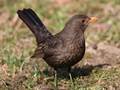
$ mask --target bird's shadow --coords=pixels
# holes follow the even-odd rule
[[[71,74],[73,78],[75,78],[81,76],[89,76],[95,68],[103,68],[105,66],[109,66],[109,64],[99,64],[94,66],[92,65],[85,65],[82,67],[75,67],[71,69]],[[49,76],[53,76],[54,75],[54,71],[52,70],[46,69],[42,72],[46,75]],[[69,78],[69,74],[65,74],[67,73],[63,74],[61,76],[61,74],[57,76],[60,78],[68,79]]]
[[[105,66],[109,66],[109,64],[99,64],[94,66],[92,65],[85,65],[82,67],[74,67],[71,71],[71,75],[72,73],[73,78],[75,78],[79,76],[89,76],[95,68],[103,68]]]

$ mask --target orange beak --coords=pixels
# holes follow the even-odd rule
[[[90,17],[89,23],[94,23],[99,19],[97,17]]]

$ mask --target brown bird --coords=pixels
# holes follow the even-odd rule
[[[57,71],[58,69],[67,68],[69,73],[71,66],[72,66],[79,62],[83,57],[85,53],[85,41],[84,34],[85,30],[89,24],[90,23],[96,21],[97,18],[95,17],[89,17],[85,15],[76,15],[71,18],[70,19],[65,25],[65,26],[62,31],[56,34],[57,35],[52,35],[48,30],[46,27],[38,17],[32,9],[24,9],[22,10],[18,10],[17,13],[18,15],[29,28],[32,32],[35,35],[37,44],[37,48],[35,51],[34,55],[31,57],[36,57],[43,58],[46,62],[46,63],[52,67]]]

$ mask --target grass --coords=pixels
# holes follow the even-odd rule
[[[1,69],[6,63],[7,67],[7,68],[4,69],[6,70],[0,69],[0,71],[3,71],[0,76],[0,80],[9,79],[13,78],[17,73],[22,72],[22,69],[24,64],[29,58],[32,54],[36,46],[35,45],[36,43],[34,38],[32,34],[24,24],[20,25],[20,27],[16,28],[16,23],[14,27],[9,24],[15,16],[17,10],[22,8],[26,8],[28,7],[33,8],[44,22],[50,31],[54,34],[58,32],[63,28],[66,21],[73,15],[77,13],[87,14],[87,15],[91,16],[95,16],[99,17],[99,19],[98,24],[89,27],[88,31],[86,33],[87,42],[90,43],[96,42],[97,43],[106,41],[104,42],[115,45],[120,45],[120,32],[119,25],[120,15],[119,11],[120,9],[120,5],[119,7],[120,1],[118,0],[84,0],[86,1],[80,0],[76,0],[72,1],[66,5],[60,6],[55,3],[51,2],[55,0],[43,0],[45,1],[39,0],[40,1],[34,0],[20,0],[22,1],[16,0],[2,0],[4,1],[0,1],[0,12],[3,13],[7,12],[9,15],[9,19],[5,21],[5,23],[0,24],[0,63]],[[75,84],[74,90],[105,90],[109,89],[114,90],[112,89],[118,90],[120,89],[119,84],[120,72],[120,68],[118,67],[119,68],[103,69],[95,68],[95,69],[91,71],[90,75],[85,76],[81,76],[81,75],[73,79]],[[27,80],[24,80],[23,85],[26,89],[24,90],[31,90],[38,85],[44,84],[49,86],[53,86],[54,82],[53,78],[48,80],[45,78],[49,78],[49,73],[43,73],[40,69],[44,67],[49,67],[45,64],[42,65],[40,62],[40,65],[35,64],[33,65],[34,69],[31,65],[30,67],[33,69],[29,77]],[[65,79],[59,78],[58,83],[59,81],[59,88],[65,88],[69,90],[71,89],[71,84],[69,79],[63,78]],[[4,85],[0,85],[0,90],[2,90],[2,89]],[[4,90],[9,89],[9,86],[3,89]],[[7,76],[5,72],[7,72]],[[0,18],[3,19],[5,18]]]

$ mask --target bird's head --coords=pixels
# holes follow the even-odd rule
[[[68,22],[69,27],[72,26],[75,28],[77,28],[83,31],[84,32],[87,27],[90,23],[93,23],[97,21],[97,17],[89,17],[85,15],[76,15],[72,17]]]

